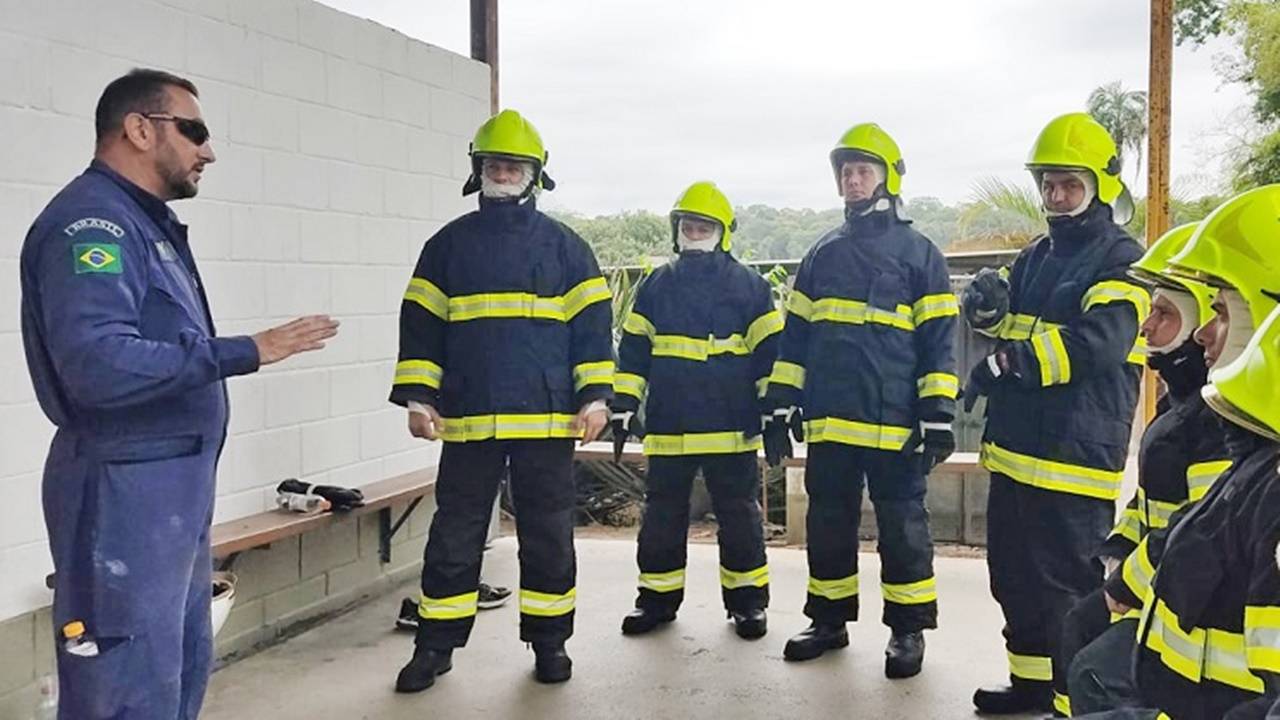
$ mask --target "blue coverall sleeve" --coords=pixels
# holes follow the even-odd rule
[[[224,378],[256,371],[260,362],[256,346],[250,337],[211,338],[194,331],[184,331],[174,338],[144,338],[141,328],[144,305],[149,290],[149,254],[144,240],[129,221],[118,212],[96,208],[96,215],[126,229],[122,237],[95,230],[83,231],[71,237],[61,232],[62,223],[53,223],[41,239],[34,266],[40,297],[47,348],[59,379],[72,401],[83,407],[112,408],[138,405],[177,395]],[[106,252],[96,269],[80,258],[91,244]]]

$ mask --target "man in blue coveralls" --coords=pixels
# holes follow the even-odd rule
[[[165,203],[194,196],[204,167],[215,160],[193,83],[156,70],[135,70],[107,85],[96,108],[96,154],[88,169],[57,194],[30,228],[21,254],[23,340],[29,368],[41,407],[57,428],[45,466],[43,485],[44,510],[56,574],[53,607],[62,720],[197,718],[212,661],[210,528],[215,492],[215,466],[227,434],[228,402],[223,380],[322,346],[338,327],[326,316],[311,316],[247,337],[217,337],[186,229]]]

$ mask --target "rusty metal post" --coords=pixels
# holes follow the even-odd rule
[[[491,114],[496,114],[499,110],[498,16],[498,0],[470,0],[471,58],[486,63],[490,66],[490,78],[491,82],[490,103]]]
[[[1170,148],[1173,53],[1173,20],[1174,0],[1151,0],[1150,13],[1150,45],[1148,106],[1148,177],[1146,243],[1149,247],[1170,228],[1169,190],[1170,186]],[[1143,386],[1143,404],[1145,421],[1149,423],[1156,413],[1156,379],[1149,369],[1145,374]]]

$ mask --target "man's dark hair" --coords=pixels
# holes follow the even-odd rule
[[[124,118],[131,113],[164,113],[169,107],[168,86],[180,88],[198,97],[197,87],[189,80],[161,70],[136,68],[114,80],[106,86],[97,104],[95,116],[96,141],[100,144],[112,133],[122,128]]]

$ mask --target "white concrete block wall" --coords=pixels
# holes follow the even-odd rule
[[[488,69],[480,64],[307,0],[0,0],[0,158],[0,497],[0,620],[36,610],[50,601],[42,579],[51,570],[40,506],[41,465],[53,429],[37,408],[26,372],[19,333],[18,255],[26,228],[55,192],[87,165],[92,149],[92,111],[104,84],[134,66],[161,67],[196,81],[219,161],[206,172],[199,199],[173,205],[188,224],[221,334],[248,333],[311,311],[332,313],[343,322],[342,335],[327,349],[230,382],[232,435],[220,467],[218,521],[265,510],[278,480],[289,476],[357,486],[432,463],[439,449],[414,442],[406,433],[403,414],[385,402],[395,362],[398,300],[423,240],[471,203],[458,195],[468,169],[464,155],[470,135],[488,113]]]

